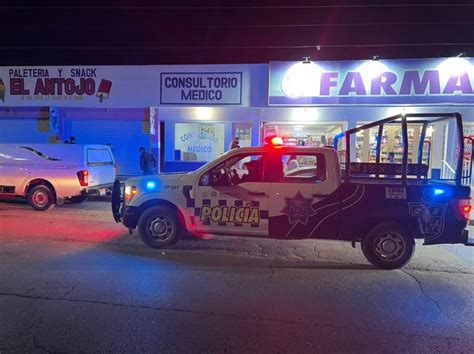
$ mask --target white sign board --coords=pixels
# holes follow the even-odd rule
[[[189,72],[185,73],[173,72],[162,72],[160,80],[161,93],[160,98],[160,104],[187,105],[242,105],[242,72]]]
[[[385,189],[386,199],[397,199],[406,200],[406,188],[402,187],[386,187]]]
[[[0,67],[0,106],[44,106],[67,107],[123,107],[130,108],[150,106],[157,102],[159,94],[156,82],[159,76],[158,70],[145,66],[46,66],[42,67]]]

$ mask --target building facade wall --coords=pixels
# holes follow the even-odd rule
[[[451,73],[452,80],[442,71],[445,59],[387,61],[382,75],[393,82],[395,74],[399,80],[391,86],[396,94],[384,86],[377,91],[369,91],[368,86],[361,92],[357,84],[366,84],[364,62],[326,62],[319,65],[327,69],[329,88],[324,88],[322,82],[298,71],[302,66],[301,62],[264,64],[92,67],[36,67],[20,68],[0,67],[0,142],[18,143],[33,142],[60,143],[74,135],[78,143],[112,143],[117,158],[119,174],[126,176],[139,174],[138,161],[138,148],[142,146],[153,151],[161,162],[163,171],[184,171],[191,170],[228,150],[233,138],[238,135],[242,146],[261,144],[263,136],[272,132],[287,134],[289,144],[327,144],[339,131],[399,113],[440,112],[458,112],[463,115],[467,134],[473,134],[474,118],[473,69]],[[441,167],[440,157],[452,146],[450,132],[437,132],[432,165]],[[406,88],[402,88],[408,74],[413,87],[410,95],[400,95]],[[222,90],[220,101],[210,96],[210,91]],[[438,70],[439,89],[435,78],[426,74]],[[334,100],[318,101],[325,93]],[[314,88],[304,82],[319,82],[320,86]],[[464,59],[471,66],[472,59]],[[355,157],[359,152],[352,148]],[[287,93],[296,97],[284,97]]]

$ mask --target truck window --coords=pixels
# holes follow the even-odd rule
[[[113,159],[111,154],[109,150],[108,149],[92,148],[87,148],[87,165],[90,166],[98,166],[113,165]]]
[[[205,173],[200,180],[200,185],[225,186],[237,185],[246,182],[262,182],[263,174],[263,154],[239,154],[226,160],[211,171]]]
[[[289,154],[281,156],[281,163],[277,164],[278,168],[282,171],[272,171],[271,175],[276,176],[280,176],[280,182],[301,183],[316,183],[324,181],[326,177],[326,172],[324,155],[320,154],[307,154]],[[275,180],[276,183],[279,180]]]

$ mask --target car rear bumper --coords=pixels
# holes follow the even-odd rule
[[[465,224],[456,228],[453,227],[445,230],[445,231],[440,237],[428,239],[428,241],[425,237],[424,245],[429,245],[450,244],[463,244],[469,246],[474,245],[474,241],[471,229],[471,237],[469,237],[469,228],[465,228],[467,224],[463,223]]]
[[[98,192],[99,190],[104,189],[110,189],[112,188],[114,183],[112,182],[113,183],[108,183],[99,185],[89,186],[83,190],[88,194],[93,194]]]
[[[469,231],[466,229],[465,228],[462,232],[462,243],[467,246],[474,246],[474,238],[472,238],[472,235],[470,239],[469,235]]]

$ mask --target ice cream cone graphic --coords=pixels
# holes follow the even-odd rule
[[[5,102],[5,96],[6,88],[4,83],[2,79],[0,79],[0,100],[1,98],[2,102]]]
[[[102,79],[99,85],[99,87],[96,96],[99,97],[99,101],[102,102],[104,98],[108,98],[109,96],[112,84],[112,82],[108,80]]]

